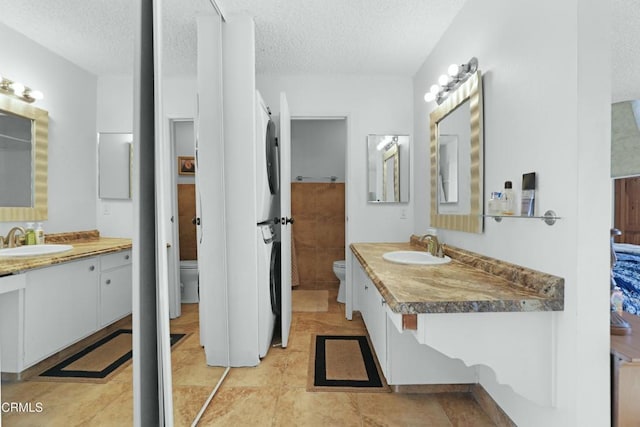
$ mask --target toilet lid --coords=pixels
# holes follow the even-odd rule
[[[340,260],[338,261],[334,261],[333,266],[337,268],[346,268],[346,261],[344,260]]]
[[[197,267],[197,260],[181,260],[180,263],[180,268],[192,269],[196,269]]]

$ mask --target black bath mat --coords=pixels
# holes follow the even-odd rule
[[[132,358],[132,329],[119,329],[106,337],[68,357],[63,361],[39,374],[34,380],[68,381],[73,382],[94,382],[103,383],[108,381],[111,377],[129,364]],[[187,335],[185,334],[171,334],[171,347]]]

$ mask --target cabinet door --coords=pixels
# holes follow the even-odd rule
[[[100,326],[103,327],[131,313],[132,309],[132,270],[131,265],[115,268],[101,273],[100,282],[101,313],[100,318]]]
[[[25,295],[25,327],[24,352],[25,368],[41,360],[96,331],[98,326],[98,272],[96,258],[90,258],[66,263],[27,272]]]
[[[388,377],[387,370],[387,336],[386,325],[387,317],[385,307],[386,303],[377,290],[372,282],[370,282],[367,291],[367,305],[368,319],[365,319],[366,326],[373,346],[381,368],[385,376]]]

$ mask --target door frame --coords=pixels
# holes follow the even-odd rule
[[[352,320],[353,306],[353,300],[351,278],[351,257],[347,255],[350,242],[349,231],[350,201],[349,192],[349,182],[351,181],[350,158],[352,135],[351,114],[347,112],[319,113],[297,114],[291,111],[291,122],[299,120],[345,120],[346,128],[345,159],[345,175],[344,179],[345,191],[345,265],[346,263],[345,294],[346,299],[345,308],[345,316],[348,320]]]
[[[169,180],[171,230],[171,236],[172,242],[168,249],[169,285],[169,314],[172,319],[181,316],[181,299],[180,276],[180,250],[178,216],[177,183],[177,162],[171,160],[176,159],[176,149],[174,137],[175,133],[175,123],[182,122],[191,122],[194,127],[194,137],[195,135],[195,118],[191,118],[183,116],[174,116],[168,115],[166,119],[167,126],[166,129],[168,133],[167,138],[169,142],[170,178]],[[195,149],[195,137],[194,139],[194,151]]]

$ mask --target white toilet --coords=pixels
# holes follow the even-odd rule
[[[197,260],[181,260],[180,265],[181,298],[181,303],[199,303],[198,277],[198,269]]]
[[[333,271],[336,276],[340,281],[337,299],[337,301],[341,303],[345,303],[345,288],[346,268],[346,264],[345,260],[341,260],[337,261],[334,261],[333,266]]]

